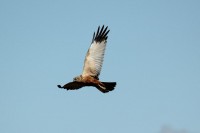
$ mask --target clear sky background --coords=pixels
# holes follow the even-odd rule
[[[112,0],[109,1],[105,0],[98,1],[92,0],[34,0],[30,1],[26,0],[0,0],[0,132],[3,133],[200,133],[200,1],[196,0]],[[104,94],[91,87],[86,87],[76,91],[68,91],[57,88],[57,84],[64,84],[70,81],[76,76],[81,74],[85,55],[91,43],[93,32],[96,31],[98,26],[104,24],[108,26],[110,30],[103,68],[100,77],[101,81],[116,81],[117,85],[116,89],[110,93]]]

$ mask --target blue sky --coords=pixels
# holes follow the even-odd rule
[[[81,1],[75,0],[71,1],[57,0],[38,0],[32,1],[20,0],[16,1],[12,0],[0,0],[0,7],[0,99],[0,132],[5,133],[56,133],[78,133],[82,132],[87,133],[120,133],[124,132],[147,133],[200,133],[200,107],[199,103],[200,99],[200,17],[200,2],[197,0],[147,0],[95,1],[89,0]],[[70,81],[76,76],[81,74],[85,55],[90,45],[93,33],[99,25],[108,25],[110,30],[104,63],[100,77],[101,81],[117,81],[117,86],[115,90],[107,94],[103,94],[94,88],[86,87],[76,91],[67,91],[57,88],[57,84],[64,84]]]

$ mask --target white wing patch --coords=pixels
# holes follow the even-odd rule
[[[101,43],[94,41],[91,45],[88,52],[85,60],[84,67],[83,71],[82,76],[89,76],[89,75],[94,77],[98,77],[100,73],[102,67],[103,61],[106,45],[106,41],[101,42]]]
[[[89,49],[88,50],[85,60],[83,70],[82,76],[92,76],[98,78],[99,75],[102,67],[104,56],[107,40],[107,35],[109,31],[109,29],[107,32],[107,26],[104,30],[104,25],[99,33],[99,27],[97,31],[96,38],[94,32],[93,41]]]

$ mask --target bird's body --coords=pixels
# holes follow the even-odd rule
[[[113,90],[116,85],[116,82],[101,82],[99,79],[100,72],[102,67],[103,59],[105,51],[107,40],[107,35],[109,31],[106,26],[105,30],[103,25],[100,31],[100,27],[98,27],[97,33],[93,35],[92,43],[86,55],[84,63],[83,71],[81,75],[74,78],[73,82],[70,82],[66,84],[62,87],[59,85],[58,86],[59,88],[63,88],[69,90],[73,90],[78,89],[85,86],[91,86],[95,87],[102,92],[105,93]]]

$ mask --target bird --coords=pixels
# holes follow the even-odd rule
[[[63,86],[59,85],[57,85],[58,88],[62,88],[68,90],[75,90],[88,86],[95,87],[100,91],[103,93],[106,93],[114,90],[117,83],[115,82],[101,82],[99,79],[99,77],[101,70],[104,58],[105,51],[107,42],[108,36],[107,36],[110,30],[108,30],[108,26],[107,25],[104,29],[104,24],[102,27],[98,26],[96,33],[94,31],[91,44],[88,50],[85,58],[84,63],[82,74],[73,78],[73,81],[68,83]]]

